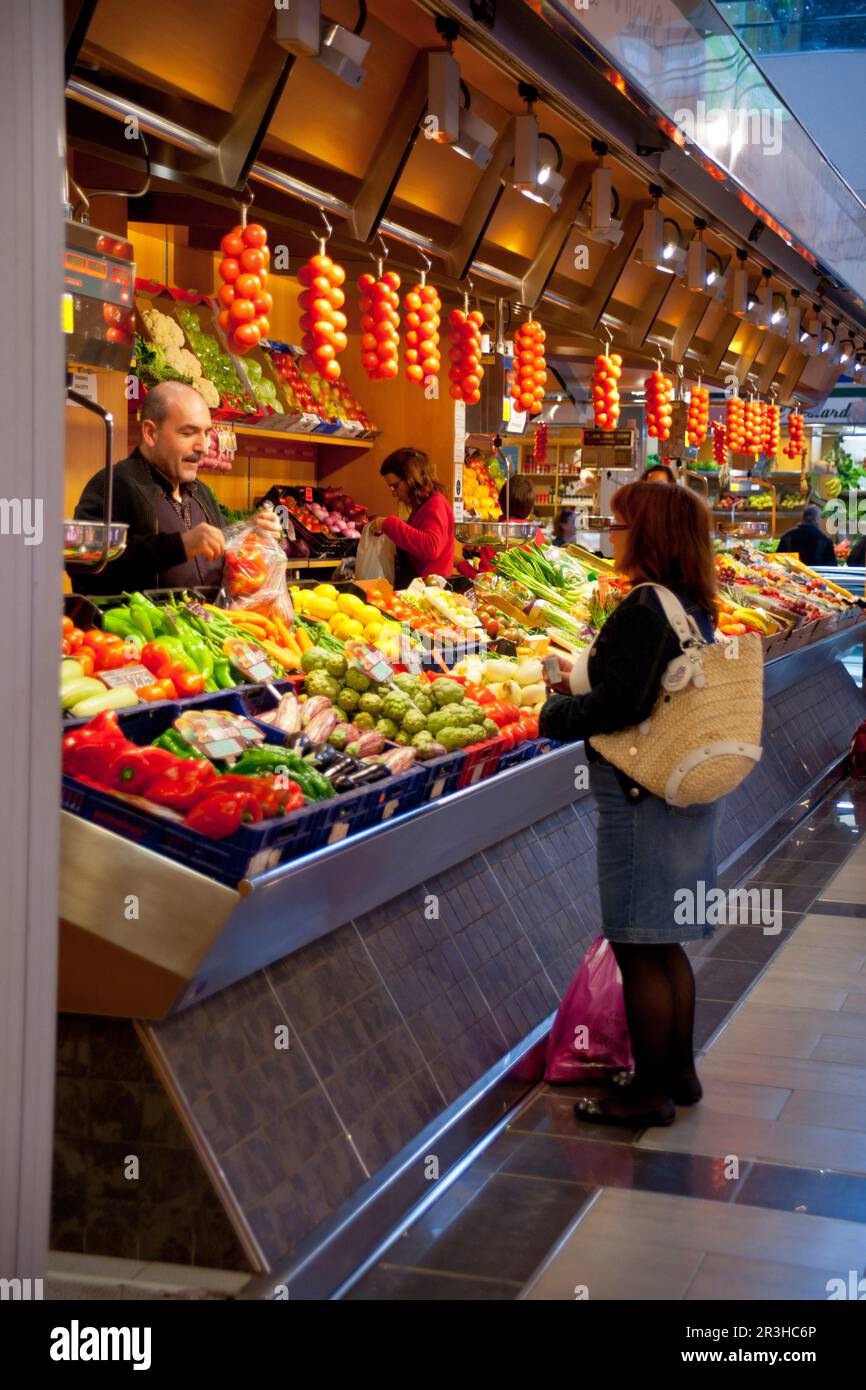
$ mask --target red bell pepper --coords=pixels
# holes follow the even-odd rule
[[[62,746],[62,766],[64,772],[73,775],[83,774],[103,783],[112,759],[129,743],[120,729],[115,711],[103,711],[87,724],[64,735]]]
[[[191,810],[199,800],[206,796],[217,776],[216,771],[210,763],[201,759],[185,759],[159,773],[147,783],[144,793],[148,799],[177,811]]]
[[[233,774],[225,774],[219,778],[217,789],[220,792],[242,792],[254,795],[262,808],[263,818],[268,819],[280,817],[302,807],[305,803],[302,789],[295,781],[273,776],[248,776]]]
[[[212,838],[222,839],[236,832],[242,824],[251,824],[262,820],[262,808],[256,796],[251,793],[237,791],[223,793],[217,792],[205,797],[192,809],[185,823],[188,827]]]
[[[150,747],[138,747],[133,745],[116,755],[109,769],[111,785],[120,790],[140,794],[156,776],[178,765],[181,761],[176,755],[165,749]]]

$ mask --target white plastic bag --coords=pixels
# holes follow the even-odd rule
[[[368,524],[363,530],[358,546],[355,568],[355,578],[365,580],[384,579],[393,585],[395,577],[396,549],[392,541],[385,535],[374,536]]]

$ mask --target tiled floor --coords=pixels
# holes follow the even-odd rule
[[[760,864],[744,887],[768,889],[778,931],[766,935],[760,926],[721,926],[710,940],[691,947],[699,997],[696,1031],[705,1096],[700,1106],[681,1110],[671,1129],[619,1130],[580,1124],[573,1115],[574,1100],[590,1087],[540,1087],[481,1156],[346,1296],[355,1299],[434,1300],[491,1299],[827,1299],[827,1281],[866,1268],[866,787],[846,782]]]

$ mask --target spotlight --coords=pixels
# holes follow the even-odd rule
[[[460,128],[460,92],[461,88],[459,64],[448,49],[429,51],[428,56],[428,93],[425,129],[429,139],[442,144],[456,144]]]
[[[661,261],[656,268],[672,275],[681,276],[684,270],[687,256],[687,252],[682,243],[683,239],[683,234],[681,229],[674,219],[666,218],[664,222],[665,229],[672,227],[676,233],[675,238],[668,235],[666,229]]]
[[[537,186],[538,172],[538,124],[532,108],[539,95],[537,89],[527,83],[520,83],[518,90],[521,97],[527,104],[527,113],[514,117],[514,129],[515,151],[512,184],[517,190],[534,192]]]
[[[555,168],[549,163],[543,162],[538,169],[535,188],[522,190],[525,197],[535,202],[546,205],[556,212],[562,204],[562,190],[565,184],[565,179],[561,172],[563,157],[562,150],[555,138],[545,133],[539,133],[538,142],[546,142],[553,147],[556,164]]]
[[[452,147],[455,152],[475,163],[480,169],[485,169],[491,161],[493,147],[497,134],[496,130],[470,109],[471,97],[465,83],[460,83],[465,105],[460,109],[458,138]]]
[[[726,297],[728,288],[728,278],[724,270],[724,265],[719,255],[707,246],[707,254],[708,258],[712,257],[716,264],[709,267],[706,277],[706,292],[711,299],[718,301],[724,301]]]
[[[691,292],[704,293],[707,286],[707,248],[703,240],[703,232],[706,226],[705,220],[697,217],[694,221],[695,233],[690,243],[687,254],[686,285]]]
[[[749,315],[750,300],[748,271],[746,267],[747,255],[745,251],[737,250],[736,254],[739,264],[734,273],[731,291],[731,313],[740,318],[745,318]]]
[[[367,15],[366,0],[359,0],[359,17],[354,31],[322,18],[320,0],[294,0],[288,9],[276,9],[274,36],[278,44],[295,55],[312,57],[346,84],[356,89],[363,83],[366,75],[362,65],[371,44],[360,37]]]

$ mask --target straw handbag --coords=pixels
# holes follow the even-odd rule
[[[666,617],[680,642],[681,655],[670,662],[663,676],[660,694],[649,718],[641,724],[615,733],[592,735],[589,741],[602,756],[648,791],[677,807],[714,802],[734,790],[760,760],[763,705],[763,652],[759,635],[752,633],[717,644],[705,643],[696,625],[670,590],[649,584],[656,591]]]

